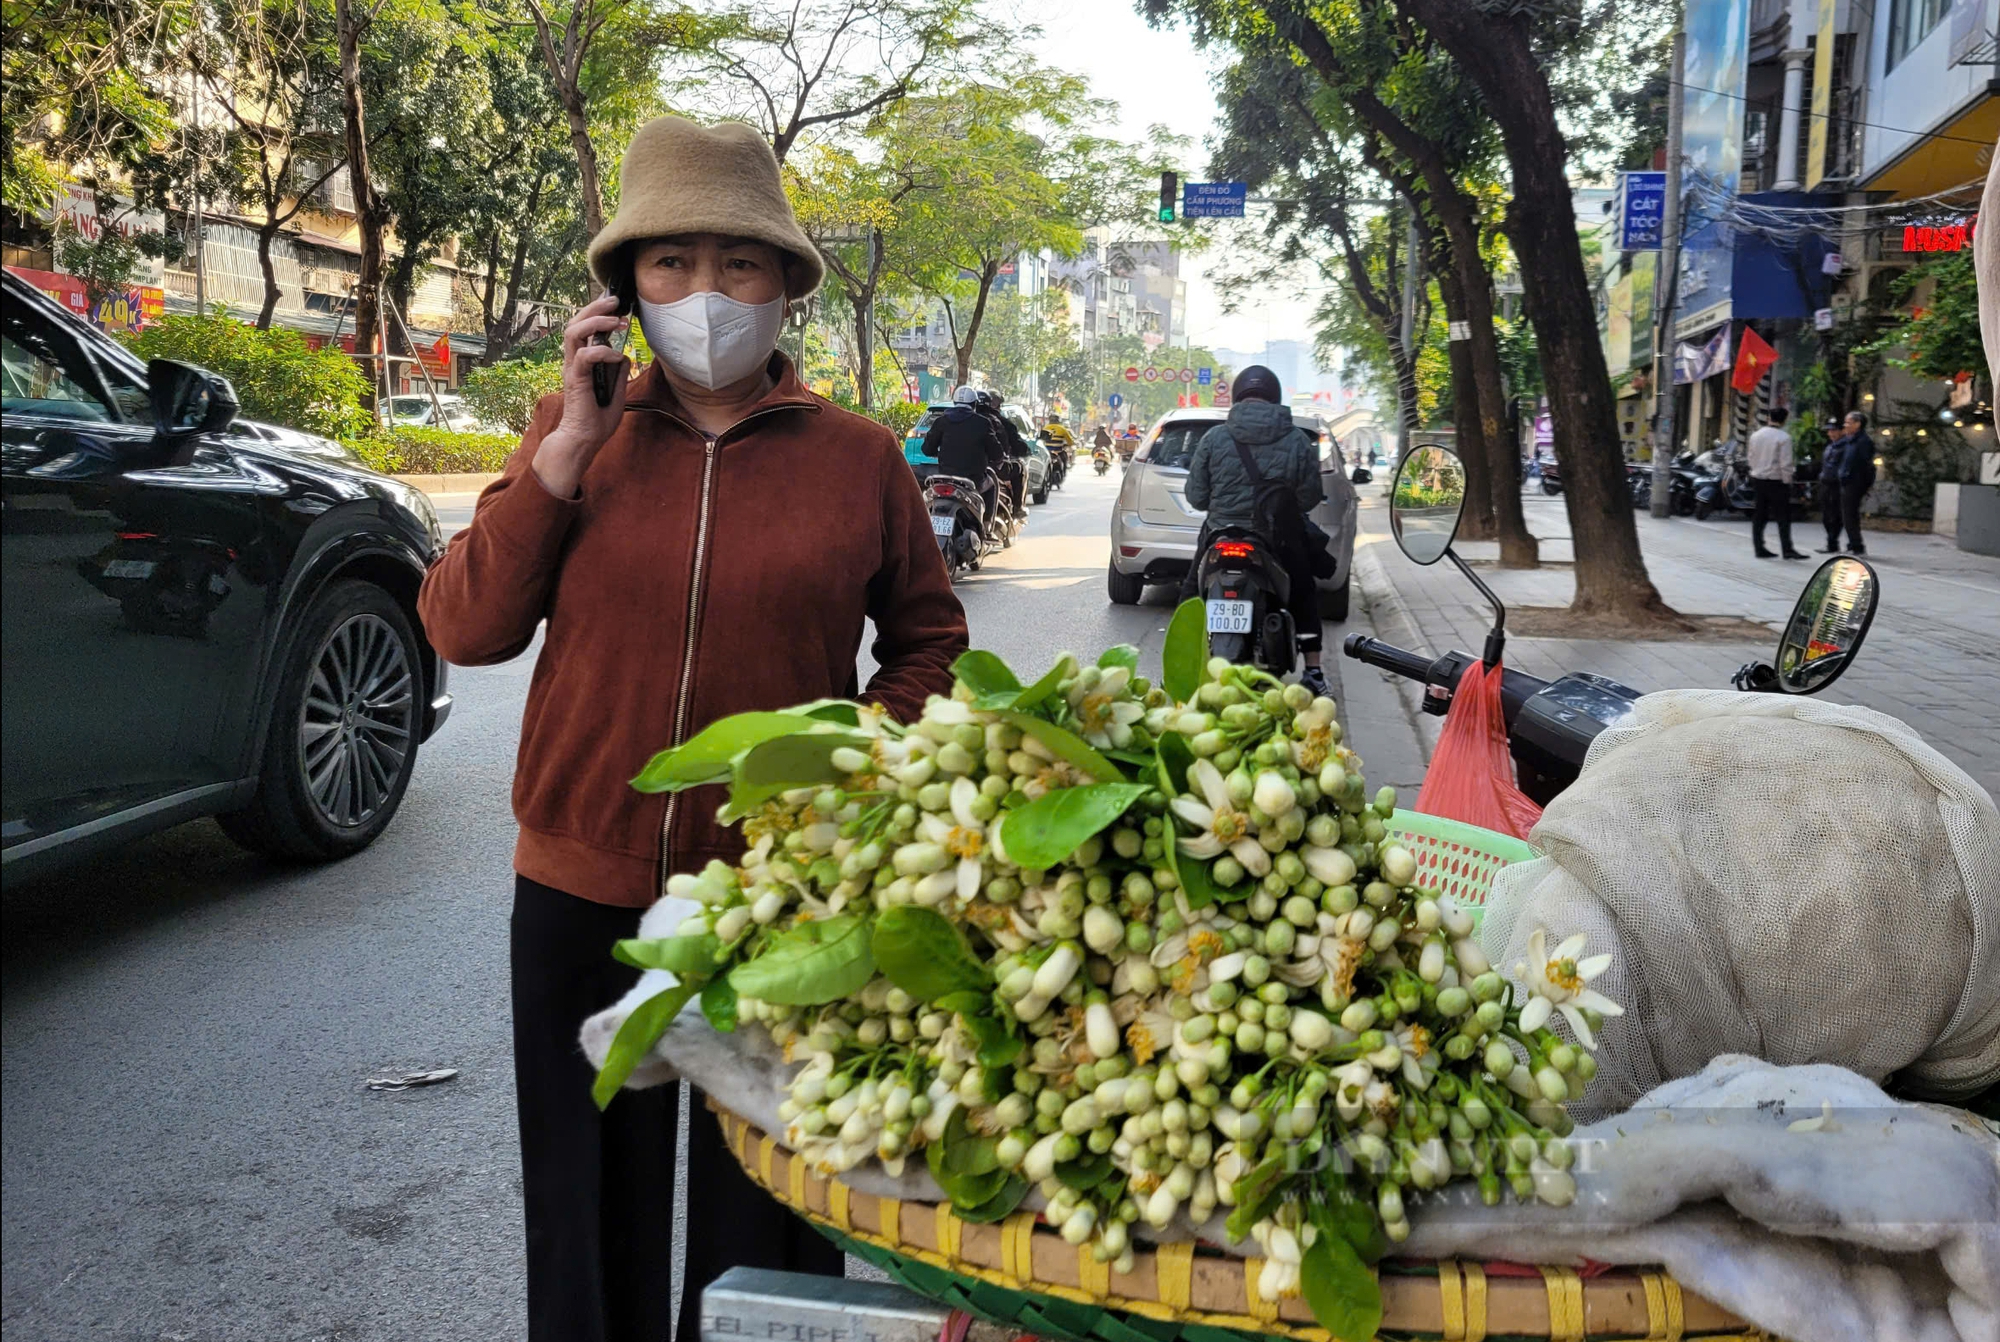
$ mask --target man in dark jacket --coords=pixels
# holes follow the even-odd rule
[[[982,416],[988,421],[1003,451],[1003,460],[998,469],[1016,517],[1026,517],[1026,460],[1030,454],[1030,449],[1016,427],[1001,411],[1002,402],[998,393],[990,390],[976,392],[976,406]]]
[[[1000,471],[1007,455],[989,420],[977,410],[977,391],[969,386],[957,389],[952,407],[934,420],[924,439],[923,452],[938,459],[938,473],[973,480],[986,500],[988,518],[993,516],[997,505]]]
[[[1282,405],[1278,378],[1265,367],[1253,365],[1238,375],[1232,386],[1232,404],[1226,422],[1203,435],[1190,459],[1184,494],[1190,506],[1207,512],[1203,535],[1216,526],[1255,526],[1256,487],[1237,449],[1239,443],[1249,454],[1264,481],[1282,481],[1291,489],[1302,518],[1324,498],[1317,450],[1307,433],[1294,426],[1290,410]],[[1331,693],[1320,664],[1322,641],[1317,582],[1311,570],[1311,558],[1302,545],[1283,557],[1291,591],[1288,605],[1297,626],[1299,651],[1305,667],[1301,680],[1316,694]]]
[[[1840,551],[1840,534],[1844,525],[1848,540],[1848,553],[1866,554],[1860,526],[1860,504],[1876,479],[1875,450],[1871,437],[1866,431],[1866,416],[1857,410],[1846,415],[1843,434],[1830,442],[1825,449],[1820,476],[1820,489],[1827,544],[1819,553],[1832,554]]]

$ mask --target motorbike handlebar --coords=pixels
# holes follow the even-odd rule
[[[1344,642],[1343,648],[1346,656],[1420,682],[1428,682],[1433,662],[1429,659],[1362,634],[1350,634]]]

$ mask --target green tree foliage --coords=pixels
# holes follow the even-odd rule
[[[1900,349],[1902,354],[1889,353],[1890,360],[1920,378],[1948,381],[1964,373],[1977,373],[1987,367],[1979,323],[1978,294],[1971,248],[1955,253],[1942,253],[1905,271],[1891,283],[1892,300],[1908,308],[1900,320],[1870,345],[1869,352],[1881,354]]]
[[[503,425],[516,433],[525,432],[537,403],[544,397],[561,390],[561,364],[555,360],[532,361],[525,359],[510,359],[469,371],[458,390],[476,416],[489,425]]]
[[[162,83],[164,72],[183,68],[192,10],[187,0],[5,0],[0,8],[0,203],[24,218],[45,210],[57,199],[63,178],[79,171],[117,172],[143,162],[174,135],[174,115]]]
[[[231,315],[225,306],[218,305],[207,315],[171,315],[124,340],[139,357],[172,359],[197,365],[226,376],[235,388],[244,416],[334,438],[354,437],[366,429],[370,421],[361,401],[367,385],[355,362],[336,348],[310,349],[301,333],[281,328],[260,331]]]
[[[1055,388],[1046,382],[1046,369],[1058,359],[1080,355],[1081,349],[1068,318],[1069,296],[1058,289],[1026,297],[1012,290],[997,294],[990,300],[979,365],[992,385],[1013,400],[1026,394],[1031,377],[1042,379],[1041,394],[1046,399]]]

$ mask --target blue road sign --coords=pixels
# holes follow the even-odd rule
[[[1625,251],[1660,250],[1663,242],[1666,175],[1665,171],[1630,171],[1621,174],[1619,226],[1619,249]]]
[[[1115,409],[1121,407],[1124,402],[1122,394],[1113,392],[1108,397],[1108,404],[1110,408]]]
[[[1243,182],[1226,182],[1202,183],[1189,182],[1183,184],[1183,203],[1182,214],[1184,218],[1217,217],[1244,217],[1249,184]]]
[[[1197,372],[1197,381],[1199,385],[1206,386],[1211,385],[1213,378],[1213,372],[1212,367],[1202,367]]]

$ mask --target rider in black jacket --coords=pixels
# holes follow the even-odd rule
[[[1026,510],[1026,460],[1031,453],[1028,445],[1012,422],[1001,413],[1001,400],[998,392],[983,390],[976,393],[978,409],[993,426],[998,440],[1003,446],[1008,461],[999,469],[1009,491],[1012,509],[1017,517],[1024,517]]]
[[[954,406],[934,420],[924,439],[923,452],[938,459],[938,472],[974,481],[986,499],[988,516],[992,516],[997,500],[999,476],[1007,455],[1001,440],[988,418],[977,410],[978,393],[972,387],[961,387],[954,397]]]

